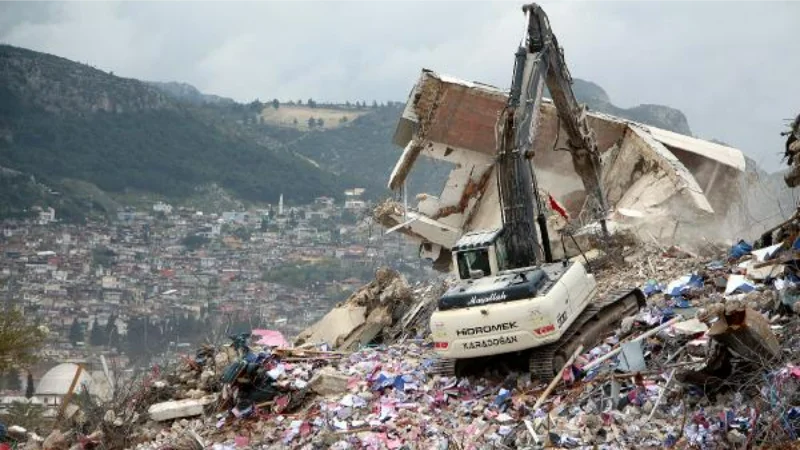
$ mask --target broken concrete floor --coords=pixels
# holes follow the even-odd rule
[[[409,96],[394,137],[394,143],[403,149],[388,182],[391,189],[399,190],[421,156],[454,164],[442,191],[423,195],[406,207],[398,202],[388,202],[375,210],[375,218],[380,224],[430,248],[428,256],[446,270],[449,250],[460,236],[469,231],[498,228],[501,221],[493,159],[496,153],[495,128],[497,117],[507,102],[507,93],[489,85],[468,82],[424,69]],[[744,154],[737,149],[606,115],[589,112],[588,121],[596,136],[597,146],[604,159],[602,179],[613,220],[632,226],[656,237],[673,236],[679,227],[690,228],[720,223],[734,206],[746,168]],[[565,206],[576,230],[597,220],[587,209],[586,194],[568,151],[556,151],[566,149],[567,133],[563,130],[554,105],[544,101],[539,112],[539,121],[535,137],[533,162],[543,200],[551,196]],[[551,228],[551,238],[556,236],[553,249],[561,249],[556,232],[562,225]],[[555,211],[545,207],[547,216],[558,216]],[[568,249],[568,256],[578,255],[577,249]]]

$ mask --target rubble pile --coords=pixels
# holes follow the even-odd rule
[[[602,257],[594,261],[590,260],[589,265],[595,269],[595,275],[597,282],[598,296],[602,297],[614,291],[637,285],[649,293],[647,286],[652,286],[663,280],[672,280],[684,275],[703,269],[702,259],[695,254],[683,250],[676,246],[665,249],[652,245],[641,244],[636,246],[631,246],[621,249],[623,262],[613,261],[607,262]]]
[[[418,283],[414,286],[410,286],[400,273],[388,268],[377,269],[375,280],[354,292],[349,298],[332,309],[327,315],[298,335],[294,342],[296,346],[327,344],[333,349],[345,351],[357,349],[369,343],[379,342],[388,344],[409,338],[423,338],[429,334],[429,319],[436,306],[436,301],[447,288],[448,283],[445,277],[426,283]]]
[[[400,342],[410,338],[422,339],[430,334],[430,318],[436,307],[438,298],[447,290],[449,285],[446,279],[440,280],[418,286],[413,290],[414,303],[412,303],[400,319],[395,322],[392,326],[383,330],[383,342],[388,344]]]
[[[443,287],[441,282],[412,288],[394,271],[380,269],[375,281],[359,290],[322,320],[298,338],[293,348],[255,344],[249,335],[232,336],[229,346],[202,348],[171,371],[154,371],[128,400],[101,414],[103,420],[75,425],[71,432],[54,431],[58,445],[50,447],[30,438],[23,448],[107,448],[164,449],[331,448],[335,449],[500,448],[745,448],[774,445],[797,440],[800,427],[800,318],[796,313],[800,288],[796,251],[800,243],[783,235],[787,240],[757,250],[744,241],[724,250],[708,249],[701,255],[676,248],[641,245],[623,250],[624,264],[596,268],[599,295],[635,283],[647,294],[649,304],[596,347],[584,349],[546,390],[547,380],[531,380],[528,373],[484,372],[461,378],[432,375],[433,349],[423,325]],[[335,328],[338,319],[356,316],[347,327]]]
[[[403,276],[398,272],[388,268],[380,268],[376,273],[375,280],[357,290],[345,301],[334,308],[318,322],[300,334],[295,341],[295,345],[326,343],[337,349],[346,350],[356,349],[372,341],[385,328],[390,326],[402,316],[412,300],[411,290]]]
[[[787,136],[784,157],[790,169],[785,175],[784,179],[787,186],[792,188],[800,184],[800,157],[797,156],[800,154],[800,114],[798,114],[789,126],[790,130],[781,134]]]

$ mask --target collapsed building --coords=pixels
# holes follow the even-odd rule
[[[507,100],[507,92],[488,85],[460,80],[428,70],[423,70],[408,99],[394,136],[394,143],[404,149],[391,174],[388,185],[393,190],[402,190],[410,173],[421,156],[451,164],[452,168],[440,195],[419,194],[416,205],[389,200],[375,209],[376,220],[391,231],[398,231],[420,244],[420,256],[435,261],[435,267],[445,270],[450,260],[449,250],[461,235],[472,230],[499,228],[501,220],[496,176],[493,170],[496,151],[496,121]],[[647,224],[647,233],[654,238],[673,235],[681,224],[707,224],[726,216],[731,206],[730,199],[738,196],[746,164],[743,153],[737,149],[600,113],[587,112],[590,125],[594,130],[603,161],[602,183],[611,209],[611,225]],[[566,136],[552,102],[546,101],[541,106],[532,162],[536,168],[540,194],[552,200],[546,203],[563,213],[549,218],[557,231],[565,227],[568,217],[571,229],[589,226],[595,220],[587,207],[587,196],[580,178],[574,171],[570,154],[566,149]],[[558,241],[552,248],[571,252]]]

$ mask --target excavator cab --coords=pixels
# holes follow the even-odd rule
[[[496,275],[507,268],[506,246],[503,237],[503,228],[498,229],[475,231],[463,235],[452,249],[453,265],[457,272],[458,277],[463,280],[476,279]]]
[[[486,247],[459,252],[456,257],[459,274],[459,279],[478,279],[483,277],[492,273],[489,255],[490,247]]]

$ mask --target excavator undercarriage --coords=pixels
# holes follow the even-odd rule
[[[527,368],[530,372],[532,377],[541,380],[549,380],[561,369],[572,354],[581,344],[587,349],[596,346],[608,335],[612,334],[619,326],[622,319],[633,314],[645,304],[645,296],[639,288],[629,290],[615,291],[602,298],[595,299],[577,318],[557,342],[544,346],[508,355],[512,358],[528,358]],[[457,359],[437,358],[432,361],[428,371],[430,375],[451,376],[464,376],[472,368],[486,366],[481,362],[487,358]]]

